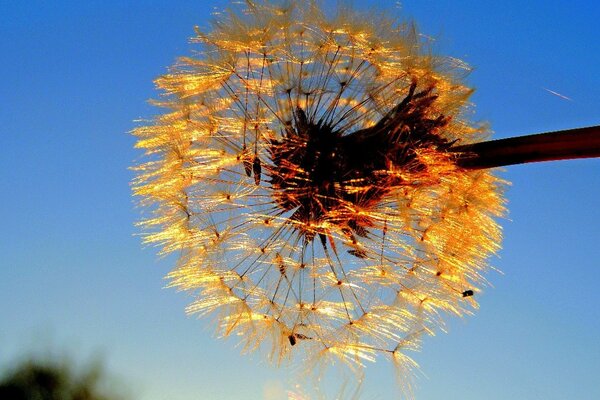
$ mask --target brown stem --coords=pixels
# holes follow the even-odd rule
[[[600,126],[574,129],[523,136],[489,141],[453,147],[448,150],[457,153],[457,164],[467,169],[479,169],[533,162],[600,157]]]

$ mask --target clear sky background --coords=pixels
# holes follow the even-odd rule
[[[131,167],[140,156],[128,132],[136,126],[133,120],[151,116],[157,111],[145,101],[157,95],[152,83],[178,56],[190,54],[193,25],[206,26],[213,7],[222,7],[227,1],[0,1],[0,367],[8,367],[20,355],[52,349],[85,361],[100,353],[108,370],[127,387],[133,398],[145,400],[230,399],[271,399],[264,393],[287,387],[285,374],[265,364],[259,356],[241,356],[232,343],[214,339],[208,322],[184,315],[189,296],[163,287],[173,259],[157,259],[154,248],[142,248],[134,223],[139,216],[130,193]],[[507,193],[510,215],[502,222],[505,234],[502,253],[491,263],[504,273],[489,272],[490,287],[479,297],[481,308],[474,317],[448,320],[448,333],[425,339],[422,352],[414,355],[421,367],[415,393],[417,399],[599,399],[600,391],[600,160],[581,160],[510,167],[501,175],[513,183]],[[380,7],[416,20],[421,32],[436,38],[435,52],[461,58],[475,67],[467,82],[476,88],[477,119],[490,121],[496,138],[600,124],[600,2],[535,0],[524,3],[488,1],[405,0],[399,12],[395,1],[355,1],[358,8]],[[381,362],[369,367],[369,379],[361,399],[393,399],[391,365]]]

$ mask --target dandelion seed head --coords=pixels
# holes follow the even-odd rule
[[[346,7],[334,15],[325,14],[317,1],[248,1],[216,16],[208,32],[196,31],[197,55],[181,58],[173,68],[155,81],[164,96],[156,103],[166,110],[149,124],[136,129],[137,146],[146,152],[147,161],[138,166],[133,190],[152,214],[140,224],[147,233],[144,241],[158,245],[163,253],[179,253],[178,265],[168,276],[171,286],[194,293],[195,298],[186,311],[200,315],[212,315],[219,335],[237,337],[248,352],[265,347],[270,357],[278,362],[300,351],[303,359],[337,359],[357,366],[382,354],[410,369],[415,365],[402,351],[418,348],[418,336],[442,326],[444,314],[464,315],[474,308],[489,256],[498,251],[501,233],[495,218],[503,214],[502,181],[486,170],[467,170],[457,165],[449,146],[476,142],[484,136],[484,129],[468,120],[471,89],[460,81],[467,68],[457,59],[432,56],[412,25],[381,18],[374,20]]]

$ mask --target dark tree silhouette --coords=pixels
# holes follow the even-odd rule
[[[4,374],[0,380],[0,399],[5,400],[109,400],[123,398],[112,394],[104,393],[103,382],[104,377],[101,366],[97,363],[81,368],[80,372],[75,374],[73,366],[66,362],[47,360],[26,360]]]

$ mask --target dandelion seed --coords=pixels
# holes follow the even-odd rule
[[[466,68],[455,59],[432,56],[411,25],[381,18],[375,21],[347,9],[334,16],[326,15],[315,1],[246,1],[243,10],[220,14],[210,31],[194,38],[202,48],[197,58],[186,57],[155,83],[166,95],[158,104],[168,109],[151,124],[135,129],[139,147],[145,150],[149,161],[139,166],[134,191],[154,214],[141,223],[148,233],[145,241],[161,246],[164,253],[179,252],[179,264],[169,276],[172,286],[193,292],[196,297],[188,312],[214,316],[219,335],[238,337],[248,351],[266,346],[277,362],[298,351],[312,359],[333,357],[357,366],[382,354],[412,367],[412,361],[401,351],[418,347],[418,337],[442,324],[441,314],[465,315],[475,304],[469,297],[482,285],[488,257],[498,251],[501,233],[495,218],[503,215],[502,181],[487,170],[463,169],[449,147],[477,142],[484,137],[482,128],[468,121],[470,89],[460,82]]]

